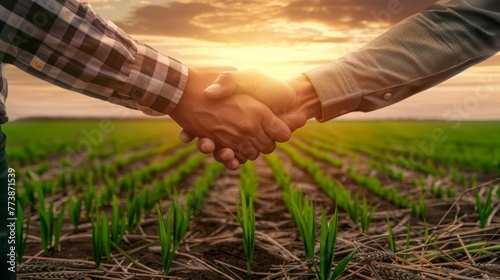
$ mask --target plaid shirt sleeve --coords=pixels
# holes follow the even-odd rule
[[[145,44],[135,41],[113,23],[104,19],[95,13],[89,5],[75,0],[2,0],[0,4],[0,56],[1,62],[12,64],[26,72],[51,83],[96,98],[131,108],[140,110],[149,115],[162,115],[170,113],[178,103],[186,86],[188,75],[188,67],[173,58],[163,55]]]

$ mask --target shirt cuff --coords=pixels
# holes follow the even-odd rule
[[[182,96],[187,83],[188,75],[188,67],[175,59],[161,54],[147,45],[138,44],[135,62],[131,69],[130,74],[124,86],[119,92],[115,92],[109,101],[115,103],[129,103],[123,105],[137,109],[148,115],[159,116],[169,114],[176,106]]]
[[[303,73],[307,75],[315,89],[321,102],[322,110],[322,115],[316,120],[323,122],[356,110],[359,107],[361,98],[360,94],[355,94],[347,77],[343,74],[341,61],[335,61],[325,65],[309,70]]]

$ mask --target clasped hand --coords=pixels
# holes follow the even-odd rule
[[[234,170],[248,160],[254,160],[262,153],[272,153],[276,147],[276,142],[286,142],[291,136],[291,132],[304,125],[309,118],[318,117],[321,113],[321,106],[317,95],[308,78],[304,74],[286,81],[280,81],[255,70],[239,71],[226,71],[216,75],[214,70],[200,69],[190,69],[189,80],[183,96],[175,109],[170,115],[183,129],[179,136],[182,142],[188,143],[198,137],[197,146],[200,151],[208,154],[213,153],[214,158],[225,165],[229,169]]]

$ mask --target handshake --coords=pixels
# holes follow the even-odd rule
[[[285,142],[291,137],[291,133],[306,124],[307,119],[321,116],[321,104],[317,94],[307,76],[301,75],[286,81],[281,81],[254,70],[242,71],[230,71],[220,72],[221,69],[190,68],[188,81],[181,99],[170,115],[183,129],[179,136],[182,142],[187,143],[198,137],[197,147],[202,152],[208,154],[213,153],[214,158],[225,165],[227,169],[235,170],[248,160],[254,160],[262,153],[272,153],[276,147],[276,142]]]

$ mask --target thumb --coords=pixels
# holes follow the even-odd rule
[[[277,142],[284,142],[288,141],[291,137],[291,131],[287,124],[275,115],[269,110],[265,110],[262,116],[262,120],[261,125],[267,135],[272,139]]]
[[[204,90],[205,96],[211,99],[219,99],[236,93],[238,89],[238,86],[236,82],[233,77],[233,72],[221,72],[213,83]]]

